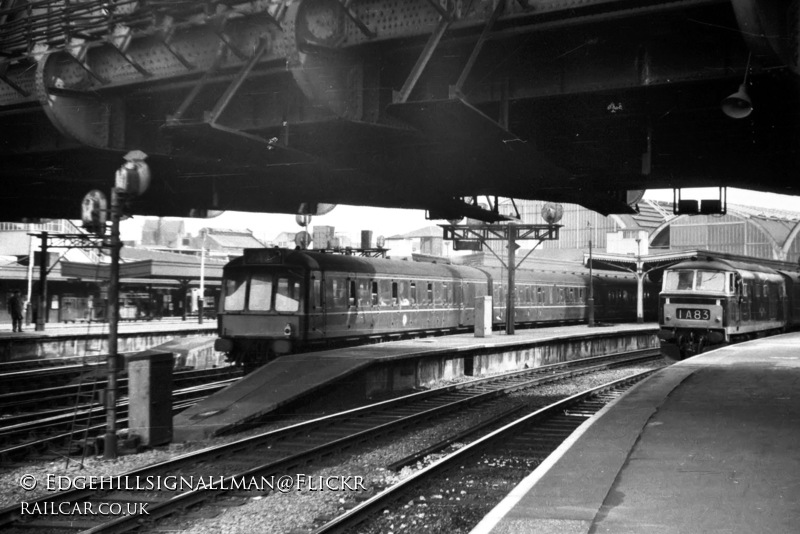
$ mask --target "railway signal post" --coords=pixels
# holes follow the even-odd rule
[[[104,459],[117,459],[116,415],[118,360],[118,350],[117,345],[119,314],[119,267],[121,243],[119,226],[125,197],[142,195],[149,185],[150,179],[149,167],[143,162],[147,155],[139,151],[132,151],[125,156],[126,162],[115,174],[115,182],[111,190],[109,211],[111,222],[111,230],[108,244],[111,260],[109,272],[108,309],[109,333],[108,339],[107,376],[107,386],[105,398],[106,410],[106,431],[103,444]]]
[[[454,244],[454,250],[471,250],[480,251],[487,241],[492,240],[506,241],[508,248],[507,263],[490,247],[486,247],[501,263],[508,273],[508,287],[506,305],[506,335],[511,335],[515,334],[514,325],[515,271],[536,248],[542,242],[548,240],[558,240],[561,225],[551,224],[517,224],[513,223],[503,224],[459,225],[442,225],[445,240],[452,240]],[[534,240],[538,242],[518,263],[516,259],[516,250],[520,246],[516,243],[522,240]]]

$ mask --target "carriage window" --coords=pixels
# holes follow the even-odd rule
[[[239,311],[244,309],[245,302],[246,278],[242,276],[243,277],[231,278],[225,279],[225,297],[223,302],[225,311]]]
[[[504,301],[504,295],[503,286],[499,284],[495,284],[494,286],[494,290],[493,299],[495,303],[502,302]]]
[[[433,298],[434,300],[433,293],[433,283],[429,282],[427,285],[427,298],[426,303],[429,304],[433,304]]]
[[[349,280],[348,287],[348,297],[347,295],[348,302],[348,306],[352,307],[356,306],[356,284],[355,280]]]
[[[299,310],[300,304],[300,286],[299,282],[285,278],[278,278],[275,299],[275,310],[279,312],[295,312]]]
[[[546,301],[545,300],[543,288],[537,286],[536,291],[536,302],[542,304]]]
[[[373,280],[371,284],[371,305],[376,306],[380,304],[379,299],[379,291],[378,282]]]
[[[364,281],[359,281],[358,284],[357,294],[358,296],[358,307],[365,307],[369,304],[369,300],[370,296],[368,282]]]
[[[400,302],[399,299],[399,292],[398,283],[396,282],[392,282],[391,284],[392,298],[392,305],[396,305]]]
[[[558,296],[559,302],[564,302],[565,300],[565,289],[563,288],[559,288],[558,291]]]
[[[392,284],[389,280],[380,281],[379,300],[381,306],[387,306],[393,303],[392,296]]]
[[[416,304],[417,300],[418,300],[417,295],[417,291],[416,282],[411,282],[410,285],[409,297],[412,305]]]
[[[347,298],[345,290],[346,285],[344,281],[335,279],[326,281],[326,285],[327,289],[326,294],[326,302],[331,306],[338,308],[345,308],[347,305]]]
[[[267,311],[271,309],[272,285],[272,275],[254,274],[251,278],[250,284],[248,308],[253,311]]]
[[[312,278],[313,282],[313,294],[312,307],[317,308],[322,307],[323,297],[321,285],[321,281],[315,278]]]

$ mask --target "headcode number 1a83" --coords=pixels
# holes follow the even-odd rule
[[[710,310],[706,309],[696,309],[679,308],[677,311],[677,319],[698,320],[710,320]]]

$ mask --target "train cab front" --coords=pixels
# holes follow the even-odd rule
[[[305,280],[302,271],[287,269],[277,266],[246,265],[232,261],[224,270],[218,325],[218,338],[215,343],[215,350],[227,353],[228,360],[244,368],[245,372],[249,372],[275,358],[293,352],[298,343],[302,342]]]
[[[659,309],[660,338],[663,352],[674,359],[680,359],[703,352],[707,347],[726,342],[726,310],[734,288],[734,273],[718,269],[710,265],[705,266],[691,262],[680,264],[665,272],[660,296]]]

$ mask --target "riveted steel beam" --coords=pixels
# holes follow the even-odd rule
[[[215,123],[236,93],[240,88],[256,64],[261,58],[268,48],[270,43],[266,37],[262,37],[258,46],[246,64],[241,69],[236,77],[225,91],[211,111],[206,114],[205,121]]]
[[[202,78],[196,83],[192,85],[191,89],[178,108],[173,114],[167,116],[167,125],[178,124],[183,118],[200,93],[213,77],[220,67],[227,56],[227,46],[223,43],[219,43],[216,56],[214,61],[203,74]]]
[[[463,69],[461,74],[451,90],[452,95],[461,95],[464,84],[471,71],[480,52],[487,40],[489,34],[502,13],[506,5],[504,0],[497,0],[491,15],[487,21]]]
[[[394,96],[394,103],[406,103],[411,93],[415,87],[419,79],[432,57],[444,34],[451,23],[449,19],[443,17],[432,34],[430,36],[422,52],[418,58],[401,89]]]

